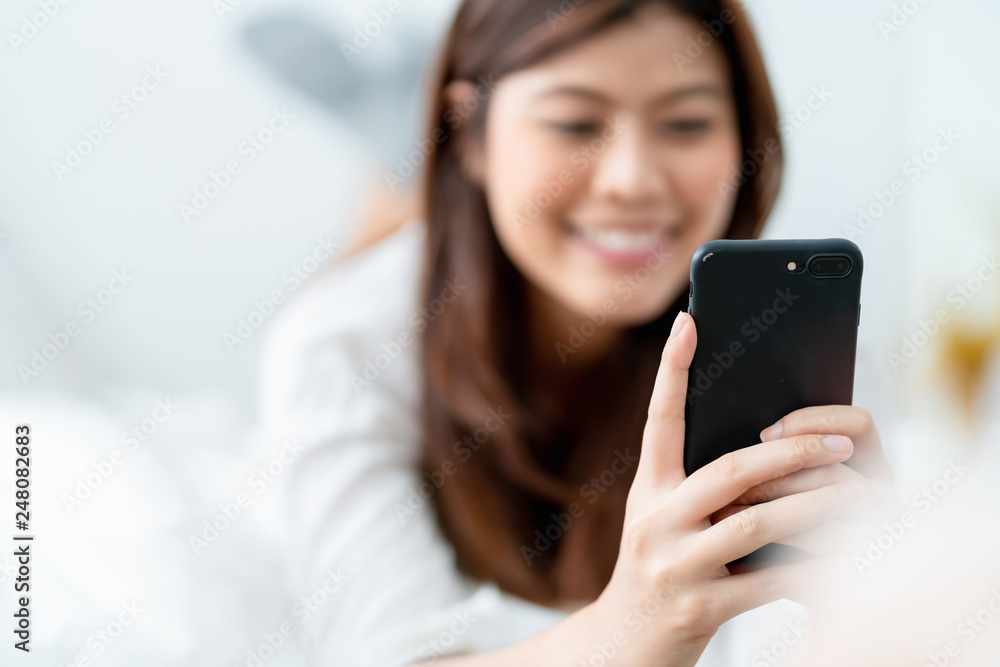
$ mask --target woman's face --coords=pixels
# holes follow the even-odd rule
[[[577,324],[589,319],[619,327],[654,320],[687,287],[689,261],[698,245],[724,234],[736,199],[727,180],[740,160],[741,142],[729,75],[721,45],[714,44],[692,59],[685,50],[710,33],[695,20],[659,5],[648,5],[627,20],[535,66],[512,73],[498,80],[488,106],[482,143],[477,145],[474,174],[484,187],[495,231],[507,255],[536,291]]]

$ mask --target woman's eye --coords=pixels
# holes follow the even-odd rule
[[[597,124],[589,122],[572,122],[568,123],[550,123],[550,127],[561,133],[576,135],[584,135],[594,133],[597,129]]]
[[[707,120],[685,120],[683,121],[676,121],[664,123],[664,127],[668,133],[683,135],[697,135],[707,132],[711,127],[711,122]]]

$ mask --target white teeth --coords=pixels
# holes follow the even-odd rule
[[[664,231],[633,231],[622,229],[583,229],[578,232],[586,241],[609,251],[618,252],[640,251],[655,247],[663,242],[665,235]]]

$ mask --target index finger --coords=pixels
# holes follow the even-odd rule
[[[791,437],[812,433],[817,434],[843,435],[849,437],[855,444],[855,452],[848,465],[869,477],[886,477],[891,479],[893,475],[891,467],[884,453],[881,442],[871,414],[863,408],[846,405],[827,405],[803,408],[790,413],[761,433],[762,441]]]

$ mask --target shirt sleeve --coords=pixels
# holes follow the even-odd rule
[[[288,304],[268,333],[261,362],[261,408],[266,431],[296,441],[298,454],[282,478],[282,492],[287,541],[285,549],[292,618],[315,664],[393,667],[454,653],[489,651],[521,640],[555,623],[566,614],[500,592],[495,585],[471,580],[456,569],[454,551],[438,528],[430,496],[434,487],[420,477],[420,431],[417,417],[416,344],[386,349],[407,326],[409,300],[398,295],[400,283],[389,278],[401,264],[384,248],[381,255],[357,261],[324,277]]]

